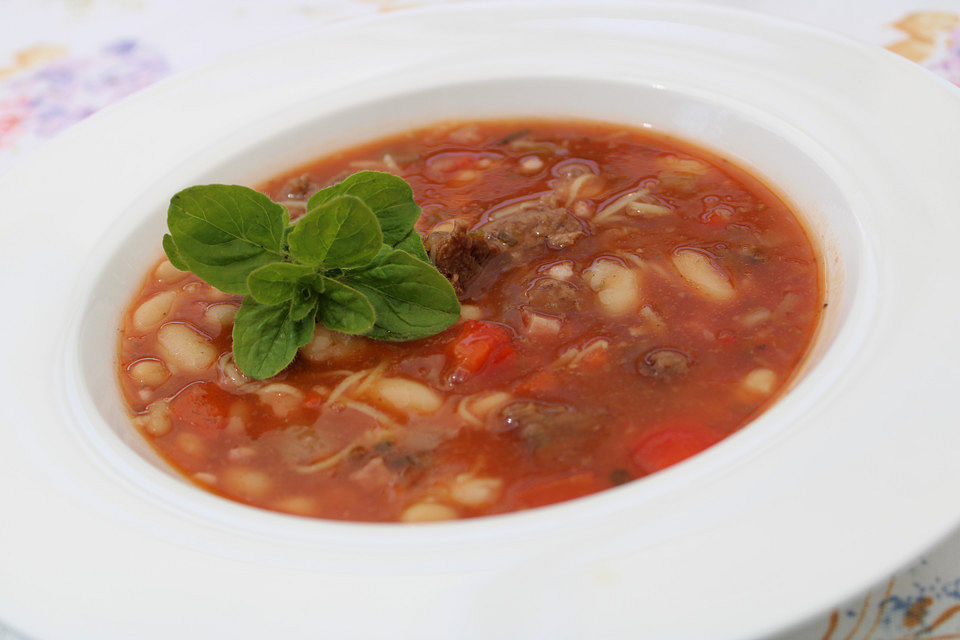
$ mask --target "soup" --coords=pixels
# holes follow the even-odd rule
[[[233,500],[276,511],[329,519],[411,522],[465,518],[519,510],[568,500],[638,479],[688,458],[741,428],[772,402],[788,383],[812,343],[822,305],[818,257],[796,216],[772,191],[740,168],[689,144],[638,129],[579,121],[514,120],[446,123],[340,151],[261,185],[260,189],[298,217],[313,193],[360,170],[388,171],[408,181],[423,212],[416,224],[434,265],[452,283],[461,303],[460,321],[435,336],[402,344],[331,332],[320,325],[289,367],[271,379],[255,380],[242,375],[231,354],[231,328],[241,297],[225,294],[162,259],[147,275],[122,319],[118,375],[135,424],[164,459],[199,486]]]

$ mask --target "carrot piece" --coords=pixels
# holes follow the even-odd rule
[[[632,460],[643,473],[651,473],[668,467],[696,454],[719,441],[723,437],[717,431],[697,421],[689,419],[682,419],[655,427],[645,432],[628,447]]]
[[[232,396],[212,382],[203,382],[190,385],[181,391],[171,402],[171,413],[174,418],[198,429],[208,431],[220,430],[226,426],[229,407]]]
[[[593,493],[603,488],[595,476],[590,473],[577,473],[575,474],[552,478],[532,485],[520,491],[517,498],[525,507],[532,507],[545,505],[572,499]]]

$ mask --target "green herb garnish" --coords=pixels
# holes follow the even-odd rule
[[[233,350],[236,364],[244,374],[260,380],[277,374],[292,362],[299,348],[311,340],[316,321],[331,330],[389,341],[409,341],[436,334],[458,320],[460,307],[451,284],[430,264],[420,236],[413,226],[421,213],[409,185],[402,179],[387,173],[363,171],[317,193],[308,200],[306,213],[292,226],[286,209],[258,191],[237,185],[206,185],[187,188],[172,197],[167,220],[170,233],[163,238],[163,248],[173,266],[190,271],[223,292],[246,296],[236,316],[233,332]]]

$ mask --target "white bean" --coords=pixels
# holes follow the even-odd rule
[[[562,261],[552,265],[546,272],[546,274],[555,279],[560,280],[567,280],[573,276],[573,261]]]
[[[745,327],[752,328],[769,320],[773,317],[773,313],[768,309],[759,307],[737,317],[736,320]]]
[[[469,406],[472,413],[479,417],[484,417],[493,411],[508,403],[513,397],[510,393],[499,391],[494,391],[472,401]]]
[[[430,231],[431,233],[440,232],[450,232],[454,230],[456,226],[456,221],[452,219],[442,221],[435,225]]]
[[[176,439],[177,445],[183,452],[193,457],[201,457],[205,452],[206,448],[202,439],[197,434],[190,432],[183,432],[178,435]]]
[[[204,317],[213,324],[221,327],[233,324],[234,318],[238,310],[237,306],[224,303],[212,305],[205,310]]]
[[[136,421],[137,426],[152,437],[159,437],[165,435],[170,432],[172,425],[170,417],[170,409],[168,403],[164,400],[158,400],[149,405],[146,415],[138,417]]]
[[[728,277],[705,255],[701,252],[689,249],[681,249],[676,251],[672,257],[673,264],[684,280],[696,291],[702,296],[718,302],[727,301],[735,297],[736,292]]]
[[[491,504],[498,499],[502,491],[503,483],[502,479],[491,477],[475,477],[469,474],[461,474],[455,478],[454,482],[450,487],[450,496],[452,500],[464,506],[476,508]]]
[[[231,462],[241,462],[249,460],[256,456],[256,451],[254,448],[247,446],[238,446],[230,449],[227,453],[227,459]]]
[[[350,356],[363,346],[363,338],[332,332],[317,323],[312,340],[300,349],[300,353],[307,359],[313,362],[326,362]]]
[[[187,272],[181,271],[172,265],[169,261],[165,259],[157,266],[154,272],[154,276],[158,282],[165,284],[168,283],[176,282],[186,277]]]
[[[240,435],[246,433],[246,423],[249,417],[250,412],[246,404],[240,401],[236,401],[232,403],[228,412],[228,418],[226,427],[224,428],[224,432],[231,435]]]
[[[296,515],[311,516],[316,512],[316,503],[315,499],[309,496],[297,495],[293,495],[281,499],[274,504],[273,508],[277,510]]]
[[[710,166],[694,159],[682,159],[676,156],[670,155],[666,155],[657,159],[658,164],[667,169],[680,172],[698,175],[702,175],[709,172]]]
[[[272,410],[274,414],[281,418],[285,417],[294,411],[302,405],[303,397],[303,393],[297,388],[287,384],[281,383],[271,383],[257,390],[256,393],[261,402],[268,405]]]
[[[185,324],[175,323],[169,323],[162,326],[157,333],[157,341],[162,357],[171,369],[177,371],[198,372],[208,368],[215,362],[218,354],[216,347],[205,337]]]
[[[397,410],[407,412],[412,412],[424,414],[436,412],[442,405],[441,396],[425,385],[409,379],[397,377],[386,377],[378,379],[374,386],[376,397]]]
[[[462,304],[461,309],[460,318],[463,320],[477,320],[482,319],[483,313],[479,306],[467,304]]]
[[[206,472],[198,472],[193,475],[194,479],[204,484],[211,485],[216,484],[218,478],[214,474]]]
[[[170,312],[177,297],[177,293],[173,291],[166,291],[155,295],[148,299],[139,306],[133,314],[132,321],[134,329],[140,332],[145,332],[153,329],[160,325]]]
[[[259,498],[267,494],[272,486],[272,481],[266,473],[258,470],[241,467],[232,467],[223,472],[222,477],[224,487],[234,493],[246,498]]]
[[[473,169],[465,169],[459,171],[453,175],[449,182],[458,185],[466,184],[475,180],[479,177],[479,173]]]
[[[636,310],[640,300],[638,275],[634,270],[624,266],[617,261],[605,258],[599,258],[583,273],[588,284],[597,294],[603,310],[610,316],[621,316]]]
[[[520,161],[520,170],[525,173],[536,173],[542,169],[544,165],[543,161],[538,156],[527,156]]]
[[[761,395],[769,395],[774,390],[777,379],[775,372],[767,368],[757,368],[748,373],[741,382],[741,387],[748,392]]]
[[[168,379],[169,373],[161,362],[157,360],[140,360],[134,364],[129,368],[128,372],[132,379],[143,385],[155,388],[159,386]]]
[[[458,516],[457,512],[452,507],[434,502],[427,501],[423,501],[414,504],[407,508],[400,517],[401,521],[409,523],[438,521],[456,519]]]

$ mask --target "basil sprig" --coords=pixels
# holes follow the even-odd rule
[[[307,203],[306,213],[292,226],[286,209],[258,191],[237,185],[204,185],[187,188],[173,196],[168,211],[168,233],[162,242],[169,261],[178,269],[191,271],[214,287],[228,293],[245,296],[234,322],[233,353],[240,371],[258,380],[276,375],[293,361],[299,348],[308,342],[318,321],[331,330],[389,341],[408,341],[430,336],[452,325],[459,316],[459,303],[451,285],[429,262],[420,236],[413,226],[421,213],[408,183],[388,173],[362,171],[316,193]]]

